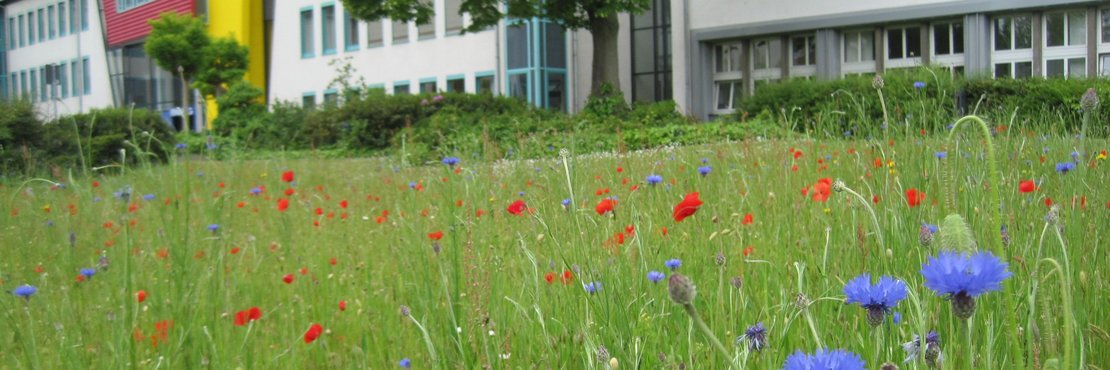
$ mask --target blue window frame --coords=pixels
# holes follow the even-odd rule
[[[321,6],[321,10],[322,52],[323,55],[330,55],[336,53],[336,16],[334,3],[329,2]]]
[[[533,18],[528,20],[518,19],[508,21],[505,44],[507,63],[507,73],[505,90],[509,96],[526,101],[536,106],[565,111],[567,107],[567,82],[565,30],[557,24],[538,18]]]
[[[7,50],[11,50],[17,48],[17,43],[15,38],[16,34],[15,27],[16,25],[14,16],[7,18],[8,28],[7,26],[8,33],[6,38],[7,42]]]
[[[456,92],[461,93],[466,92],[465,85],[465,75],[461,74],[456,74],[452,75],[448,75],[446,78],[446,92]]]
[[[57,12],[58,33],[59,37],[64,37],[67,33],[67,26],[65,18],[66,14],[66,5],[64,1],[57,3],[58,14]]]
[[[45,20],[45,13],[43,9],[37,9],[37,18],[38,38],[39,42],[44,42],[47,38]]]
[[[154,0],[117,0],[116,6],[117,8],[117,12],[123,12],[135,8],[144,4],[152,2]]]
[[[26,37],[25,36],[25,29],[24,15],[20,14],[18,17],[18,43],[19,47],[23,47],[26,45],[25,42]]]
[[[301,101],[303,109],[313,109],[316,107],[315,92],[306,92],[302,94],[302,101]]]
[[[418,87],[419,93],[424,94],[433,94],[437,92],[437,78],[432,77],[420,79]]]
[[[345,11],[344,14],[344,31],[345,51],[357,51],[359,48],[360,25],[358,20],[352,17],[349,12]]]
[[[487,71],[475,73],[474,89],[475,93],[496,94],[495,71]]]
[[[393,83],[393,95],[406,95],[411,93],[410,89],[410,85],[409,81],[398,81]]]
[[[302,58],[311,58],[315,56],[315,51],[313,29],[314,17],[313,15],[313,7],[305,7],[300,9],[301,46]]]
[[[83,92],[85,96],[91,94],[91,80],[90,65],[90,61],[88,57],[84,57],[82,60],[82,74]]]

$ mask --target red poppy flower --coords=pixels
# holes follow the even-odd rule
[[[347,304],[345,300],[340,300],[338,304],[340,311],[345,311],[347,306]]]
[[[136,296],[138,303],[143,303],[147,297],[147,293],[143,290],[139,290],[136,294]]]
[[[744,257],[748,257],[754,250],[755,249],[751,246],[747,246],[742,252]]]
[[[911,188],[905,191],[907,203],[911,208],[918,206],[926,197],[926,193],[919,191],[915,188]]]
[[[441,231],[437,231],[428,234],[429,239],[436,241],[440,240],[443,236],[445,234]]]
[[[100,183],[97,181],[93,181],[92,183],[92,187],[96,188],[100,186]]]
[[[230,251],[230,253],[234,255],[239,253],[241,249],[239,248],[241,247],[233,247]]]
[[[872,197],[872,201],[874,204],[878,204],[880,201],[880,197],[877,195],[873,195]]]
[[[673,217],[676,222],[680,222],[696,213],[696,212],[703,203],[699,198],[699,192],[694,192],[686,195],[682,201],[673,208]]]
[[[562,277],[562,282],[567,285],[574,281],[572,280],[574,279],[573,274],[571,270],[565,270]]]
[[[304,333],[304,342],[307,344],[311,343],[317,339],[323,332],[324,330],[322,326],[316,323],[313,323],[308,330]]]
[[[595,210],[599,215],[603,215],[609,212],[613,212],[613,208],[616,203],[617,202],[609,198],[604,198],[596,205]]]
[[[798,159],[803,156],[803,152],[799,150],[795,150],[793,154],[793,158],[796,159]]]
[[[292,171],[284,171],[281,178],[283,182],[293,182],[294,180],[294,172]]]
[[[239,326],[244,326],[250,322],[258,320],[262,317],[262,311],[257,307],[252,307],[249,309],[237,312],[235,316],[235,320],[234,325]]]
[[[831,194],[832,178],[820,178],[817,183],[813,185],[813,195],[812,200],[820,202],[826,202]]]
[[[753,215],[749,213],[745,215],[742,221],[742,225],[749,225],[753,223]]]
[[[668,229],[666,227],[662,227],[661,229],[661,233],[664,237],[668,235]]]
[[[1036,186],[1033,180],[1026,180],[1025,181],[1021,181],[1019,184],[1019,191],[1023,193],[1028,193],[1032,192],[1036,190]]]
[[[507,207],[507,211],[511,214],[516,215],[521,215],[526,207],[524,200],[516,200]]]
[[[1046,198],[1044,202],[1046,206],[1047,207],[1051,207],[1054,203],[1052,199],[1047,197]]]
[[[295,194],[295,189],[291,188],[289,188],[285,190],[284,193],[286,196],[291,196]]]
[[[346,200],[341,200],[339,203],[339,204],[342,209],[346,209],[348,206],[348,201]]]
[[[556,274],[553,272],[549,272],[545,274],[544,279],[548,284],[552,284],[556,278]]]
[[[280,211],[286,211],[289,205],[289,200],[285,198],[279,198],[277,202],[277,209]]]
[[[880,158],[876,158],[874,161],[873,166],[876,168],[881,168],[882,166],[882,161]]]
[[[287,274],[283,276],[282,280],[287,284],[291,284],[294,280],[294,275],[292,274]]]

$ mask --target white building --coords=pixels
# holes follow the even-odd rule
[[[639,15],[620,14],[619,57],[622,90],[630,101],[674,100],[682,112],[701,118],[735,112],[736,102],[767,84],[790,78],[836,79],[847,75],[880,73],[886,70],[932,64],[947,66],[951,73],[1004,78],[1101,76],[1110,72],[1110,4],[1104,1],[1058,0],[789,0],[651,0],[651,9]],[[313,104],[337,97],[333,61],[349,56],[356,75],[370,85],[395,93],[430,91],[486,91],[519,97],[540,106],[576,111],[583,107],[591,86],[591,37],[587,31],[564,32],[557,26],[543,21],[505,22],[487,31],[458,35],[468,17],[456,15],[461,0],[435,0],[435,22],[422,26],[385,21],[368,23],[349,20],[340,1],[290,0],[275,4],[274,40],[289,40],[274,43],[271,100],[297,100]]]
[[[95,0],[0,0],[4,25],[2,35],[5,48],[2,88],[4,96],[10,98],[23,97],[35,103],[36,110],[49,120],[63,115],[87,112],[91,109],[112,106],[111,88],[108,78],[103,27],[99,2]]]

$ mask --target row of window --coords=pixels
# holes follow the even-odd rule
[[[88,30],[88,0],[65,0],[21,14],[11,16],[6,19],[7,49],[11,50],[32,45],[65,36],[69,33]]]
[[[7,95],[13,97],[22,97],[34,102],[46,102],[54,100],[91,94],[91,77],[89,57],[84,57],[79,60],[64,61],[54,64],[50,64],[27,70],[16,72],[11,72],[8,78]]]
[[[923,48],[931,44],[932,63],[950,66],[956,73],[963,73],[964,27],[962,20],[934,21],[926,26],[917,25],[885,27],[881,33],[873,29],[849,30],[840,32],[841,60],[841,73],[847,75],[874,72],[877,53],[884,52],[886,69],[920,65]],[[816,72],[816,33],[807,33],[785,37],[759,38],[747,41],[750,45],[750,56],[744,56],[744,44],[739,41],[716,44],[714,50],[715,107],[719,111],[730,111],[743,90],[743,78],[753,78],[756,87],[779,80],[787,70],[791,77],[812,78]],[[1044,77],[1086,77],[1087,65],[1086,49],[1088,27],[1086,8],[1046,12],[1042,16]],[[1027,78],[1033,75],[1032,52],[1033,16],[1029,14],[991,16],[992,30],[991,39],[993,74],[997,77]],[[1101,44],[1110,44],[1110,9],[1103,9],[1099,11]],[[1099,46],[1102,74],[1110,74],[1110,45]],[[745,76],[745,63],[751,63],[750,76]],[[784,40],[791,45],[784,55],[783,44]],[[789,64],[784,63],[783,57],[788,58]]]
[[[484,93],[491,94],[495,93],[494,72],[476,73],[473,82],[473,90],[477,93]],[[446,77],[445,92],[466,92],[466,78],[462,75],[452,75]],[[437,93],[441,91],[437,86],[437,77],[418,80],[416,93],[425,94]],[[411,81],[394,81],[388,91],[395,95],[405,95],[413,93]],[[326,105],[339,103],[339,97],[337,89],[324,90],[322,103]],[[316,92],[307,92],[302,94],[302,106],[308,108],[314,108],[317,104]],[[386,89],[385,84],[377,84],[366,87],[370,89]]]
[[[117,0],[116,3],[117,12],[123,12],[137,7],[151,2],[154,0]]]
[[[357,51],[362,44],[361,35],[366,34],[366,48],[383,45],[384,37],[383,21],[362,22],[354,18],[347,12],[343,12],[342,23],[339,23],[337,6],[332,1],[319,6],[320,18],[320,34],[319,38],[322,55],[331,55],[337,52],[339,28],[342,27],[344,51]],[[300,9],[300,37],[301,53],[303,58],[315,57],[317,51],[315,31],[317,27],[314,7],[310,6]],[[446,34],[459,34],[463,27],[463,18],[459,12],[462,0],[441,0],[445,10],[444,25]],[[409,42],[409,22],[391,22],[392,45]],[[418,40],[435,38],[436,23],[433,16],[433,23],[416,24]],[[364,24],[366,29],[365,33],[362,31]]]

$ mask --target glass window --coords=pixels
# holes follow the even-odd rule
[[[736,81],[718,81],[716,84],[715,95],[716,109],[723,111],[734,109],[734,103],[740,95],[736,93],[742,88],[742,81],[738,80]]]
[[[640,73],[653,71],[655,67],[654,62],[654,33],[652,28],[633,30],[633,43],[634,47],[633,64],[633,73]]]
[[[1001,16],[994,19],[994,50],[1007,50],[1026,49],[1031,48],[1032,22],[1030,15],[1011,15],[1009,16]]]
[[[456,33],[461,31],[463,27],[463,18],[460,13],[462,0],[445,0],[445,28],[447,33]]]
[[[530,65],[528,55],[529,45],[527,25],[519,23],[508,26],[506,32],[507,43],[506,48],[508,52],[507,60],[508,64],[508,69],[526,68]]]
[[[566,68],[566,57],[565,34],[563,27],[553,23],[545,23],[545,44],[546,66],[553,68]]]
[[[79,19],[78,14],[78,5],[76,0],[69,0],[69,28],[72,33],[77,33],[79,28],[79,24],[78,23]]]
[[[427,81],[419,83],[419,92],[423,94],[428,92],[428,94],[437,92],[436,85],[436,81]]]
[[[406,82],[402,83],[395,83],[393,87],[393,91],[394,95],[405,95],[410,94],[410,91],[409,84]]]
[[[960,54],[964,52],[963,48],[964,44],[963,35],[962,22],[955,22],[933,24],[934,50],[934,55],[945,55]]]
[[[816,39],[814,35],[809,35],[805,36],[796,36],[792,38],[792,65],[797,66],[816,65]]]
[[[874,32],[866,29],[861,31],[853,31],[844,33],[844,62],[850,63],[874,61]]]
[[[888,59],[899,59],[920,57],[921,53],[920,27],[906,27],[904,28],[893,28],[887,30],[887,55]]]
[[[1065,74],[1065,60],[1061,59],[1055,59],[1046,61],[1046,77],[1063,77]]]
[[[37,71],[33,69],[30,72],[30,87],[29,92],[30,92],[29,96],[31,97],[31,101],[35,101],[37,99],[38,87]]]
[[[426,23],[417,23],[418,39],[429,39],[435,37],[435,18],[434,16]]]
[[[58,83],[60,90],[60,94],[62,98],[68,97],[69,91],[68,87],[67,74],[67,67],[66,63],[62,63],[57,66],[58,79]]]
[[[34,23],[35,18],[33,12],[29,12],[27,15],[27,27],[26,31],[28,36],[28,45],[33,45],[36,43],[35,22]]]
[[[509,96],[515,98],[527,101],[529,97],[528,91],[529,91],[529,73],[518,73],[516,74],[510,74],[508,78],[509,80]]]
[[[1099,54],[1100,71],[1099,75],[1103,77],[1110,77],[1110,53]],[[13,74],[12,80],[15,79]]]
[[[1086,58],[1072,58],[1068,60],[1068,77],[1074,77],[1081,78],[1086,76]]]
[[[152,0],[117,0],[117,12],[122,12],[139,6],[154,1]]]
[[[315,94],[312,93],[302,94],[302,108],[307,109],[314,109],[316,104],[315,98]]]
[[[323,98],[324,103],[325,107],[333,107],[338,105],[339,101],[337,92],[333,90],[328,90],[330,91],[325,91]]]
[[[82,79],[83,93],[86,95],[91,94],[91,76],[90,61],[88,57],[82,58]]]
[[[1105,9],[1101,10],[1101,43],[1110,43],[1110,8]]]
[[[89,18],[88,11],[88,0],[80,0],[80,5],[81,27],[82,31],[88,30],[89,23],[88,16]],[[146,0],[151,1],[153,0]]]
[[[21,88],[20,91],[20,95],[25,96],[27,95],[29,90],[28,85],[27,72],[25,71],[21,71],[20,74],[20,84]]]
[[[301,10],[300,24],[301,34],[301,45],[302,57],[306,58],[314,56],[315,50],[314,43],[313,22],[314,24],[313,10],[310,8]]]
[[[634,101],[643,102],[651,102],[671,99],[673,93],[670,87],[670,72],[672,68],[671,29],[669,14],[670,0],[650,0],[648,9],[638,14],[633,15],[631,27],[632,31],[633,68],[632,81],[632,97]]]
[[[754,69],[760,69],[777,68],[781,66],[782,50],[781,40],[777,39],[756,40],[753,47],[754,65]]]
[[[383,30],[382,21],[378,20],[376,21],[368,22],[367,25],[368,45],[369,47],[382,45],[383,41]]]
[[[37,18],[38,34],[38,38],[39,42],[43,42],[47,39],[46,30],[45,14],[43,9],[39,9],[37,12],[38,16]]]
[[[477,76],[475,79],[475,89],[477,93],[487,93],[492,94],[494,91],[494,75],[486,75],[484,76]]]
[[[720,73],[738,71],[742,71],[742,49],[740,43],[718,44],[715,49],[716,72]]]
[[[66,5],[64,1],[58,3],[57,7],[58,11],[57,17],[58,27],[58,33],[60,37],[67,35],[67,24],[65,19],[66,13]]]
[[[18,43],[20,47],[25,46],[25,30],[24,17],[22,14],[18,16]]]
[[[408,42],[408,22],[402,22],[394,21],[392,22],[393,40],[393,44],[400,44]]]
[[[55,17],[55,7],[51,4],[47,9],[48,35],[50,39],[54,39],[57,35],[56,36]]]
[[[79,89],[78,83],[80,74],[77,63],[75,60],[70,63],[71,89],[73,96],[77,96]]]
[[[50,96],[49,92],[49,88],[51,84],[51,81],[49,81],[48,70],[46,66],[39,68],[40,74],[40,80],[41,84],[39,89],[40,95],[40,101],[48,101]]]
[[[321,7],[322,19],[322,54],[327,55],[336,53],[336,23],[335,6],[332,5]]]
[[[345,49],[349,51],[358,49],[359,45],[359,28],[360,24],[358,20],[350,16],[350,13],[344,13]]]
[[[465,78],[453,78],[447,80],[447,84],[446,86],[448,92],[465,92]]]
[[[566,79],[565,74],[548,72],[547,77],[546,96],[548,108],[561,111],[565,109]]]
[[[16,34],[17,36],[15,19],[13,17],[9,17],[7,21],[8,25],[8,31],[7,44],[9,50],[17,48]]]

